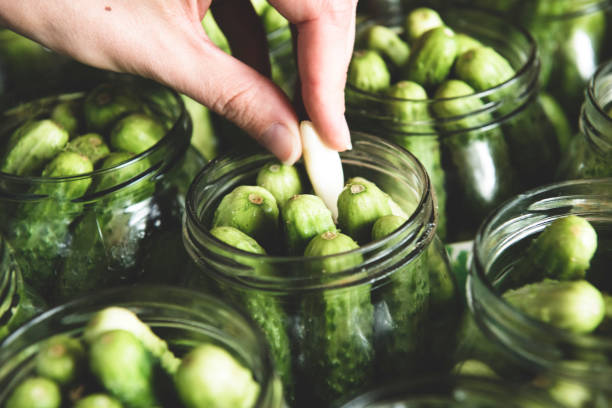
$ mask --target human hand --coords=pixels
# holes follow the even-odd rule
[[[215,0],[173,0],[58,0],[41,2],[36,0],[0,1],[0,23],[35,40],[60,53],[66,54],[81,62],[103,69],[134,74],[153,79],[191,97],[237,124],[282,161],[292,164],[301,156],[301,148],[297,114],[286,95],[264,75],[268,63],[265,34],[249,0]],[[326,144],[339,151],[350,148],[350,137],[344,114],[344,86],[354,40],[356,0],[268,0],[296,27],[298,68],[302,98],[307,114]],[[233,56],[224,53],[209,40],[200,23],[209,7],[230,42]]]

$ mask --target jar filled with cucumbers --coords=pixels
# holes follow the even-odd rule
[[[105,287],[142,281],[174,283],[187,257],[181,244],[180,233],[185,194],[191,180],[204,164],[204,160],[190,145],[191,122],[179,97],[173,92],[154,83],[139,78],[127,77],[104,83],[85,93],[66,94],[41,99],[17,106],[4,112],[0,121],[0,219],[1,232],[13,249],[25,281],[51,304],[60,303],[79,294]]]
[[[304,159],[292,167],[278,163],[268,153],[226,155],[208,164],[192,184],[187,199],[184,238],[187,249],[198,269],[187,285],[217,293],[245,309],[264,331],[284,385],[286,399],[291,407],[330,406],[342,399],[361,392],[366,386],[384,383],[391,378],[410,377],[449,369],[455,344],[456,323],[462,307],[444,248],[436,234],[437,218],[430,182],[421,164],[401,147],[370,135],[355,132],[352,136],[353,149],[340,154],[342,172],[337,201],[330,203],[328,191],[337,177],[327,158],[314,163],[324,152],[305,152]],[[324,182],[310,184],[315,172]]]
[[[398,382],[366,392],[354,399],[341,406],[341,408],[464,408],[560,408],[558,403],[551,398],[546,392],[534,387],[527,387],[523,384],[508,381],[479,373],[480,374],[458,374],[443,376],[427,377],[408,381]]]
[[[577,130],[577,118],[583,98],[583,89],[599,64],[611,56],[610,47],[605,45],[610,38],[612,19],[612,3],[608,0],[532,0],[528,1],[484,0],[459,0],[459,2],[481,7],[498,12],[509,24],[518,21],[529,31],[536,41],[542,65],[541,80],[542,86],[558,100],[571,122],[573,129]]]
[[[589,82],[584,94],[584,100],[580,114],[579,121],[580,132],[571,142],[567,151],[562,158],[558,173],[558,180],[606,177],[612,177],[612,60],[609,60],[600,66]]]
[[[263,335],[250,319],[219,299],[181,288],[140,285],[132,287],[107,289],[92,296],[83,297],[52,309],[30,321],[0,344],[0,406],[8,408],[60,407],[91,408],[151,407],[168,408],[284,408],[282,389],[274,371],[272,361]]]
[[[410,10],[392,19],[370,20],[359,26],[354,52],[349,69],[346,90],[347,119],[353,129],[366,131],[396,142],[416,155],[426,168],[436,192],[440,216],[439,234],[446,243],[471,240],[484,216],[504,200],[525,189],[552,181],[562,147],[570,136],[570,128],[562,111],[554,99],[539,93],[538,79],[540,66],[535,42],[527,32],[486,11],[460,7],[439,11],[421,6]]]
[[[610,312],[612,285],[610,266],[612,262],[612,178],[568,181],[531,190],[507,202],[487,218],[476,236],[473,262],[468,279],[468,303],[475,323],[482,331],[483,336],[471,338],[473,348],[471,358],[484,362],[500,375],[514,376],[520,373],[522,379],[547,388],[559,401],[573,408],[599,406],[595,401],[612,401],[612,389],[609,379],[612,375],[612,316]],[[488,337],[495,348],[480,340],[484,336]]]

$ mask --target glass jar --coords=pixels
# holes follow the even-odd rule
[[[267,346],[260,332],[254,324],[243,315],[219,299],[185,289],[162,286],[138,285],[131,287],[109,289],[53,308],[32,320],[4,340],[0,345],[0,406],[5,401],[16,386],[34,370],[33,360],[43,344],[51,337],[57,335],[80,336],[88,322],[96,312],[111,306],[123,307],[131,310],[160,337],[167,342],[170,349],[179,358],[200,343],[211,342],[224,348],[239,359],[253,374],[260,386],[260,394],[254,408],[283,408],[283,396],[274,372]]]
[[[514,364],[534,376],[541,376],[579,385],[586,393],[584,406],[589,406],[600,397],[609,400],[612,394],[610,355],[612,357],[612,338],[599,333],[579,334],[557,328],[529,317],[508,303],[498,292],[505,276],[512,276],[514,265],[534,237],[556,219],[569,215],[576,215],[586,218],[598,233],[597,250],[591,261],[586,279],[602,292],[610,292],[612,285],[609,275],[612,258],[612,179],[574,180],[545,186],[528,191],[507,202],[486,219],[475,238],[473,261],[467,282],[468,304],[479,327],[502,351],[495,359],[504,359],[505,355],[512,356]]]
[[[601,65],[591,79],[585,91],[585,99],[580,114],[579,124],[580,132],[572,141],[568,150],[563,156],[558,172],[558,180],[564,180],[585,178],[612,177],[612,118],[609,112],[612,101],[612,60]]]
[[[105,169],[94,168],[94,172],[68,177],[18,176],[0,172],[0,232],[15,251],[15,256],[26,282],[30,285],[51,304],[63,302],[79,294],[110,286],[126,284],[142,281],[170,284],[176,282],[188,258],[181,243],[181,225],[186,191],[195,174],[204,166],[204,159],[190,145],[191,122],[178,95],[168,90],[174,109],[165,109],[163,104],[152,110],[152,114],[172,124],[164,137],[152,147],[124,162]],[[0,134],[6,138],[16,127],[31,119],[48,117],[50,109],[58,100],[80,102],[85,96],[82,92],[40,99],[6,111],[0,119]],[[63,192],[70,191],[81,183],[89,183],[90,188],[80,195],[68,198]]]
[[[446,244],[472,240],[483,217],[503,201],[522,190],[552,181],[560,153],[560,140],[568,136],[557,131],[556,119],[548,115],[540,99],[538,81],[540,65],[534,40],[526,31],[488,12],[466,7],[439,10],[443,21],[456,32],[464,33],[493,48],[507,59],[517,73],[511,79],[491,89],[460,97],[440,99],[401,99],[359,90],[347,83],[346,92],[346,117],[352,129],[368,132],[396,142],[414,153],[425,166],[433,183],[438,201],[440,216],[440,234]],[[466,113],[435,117],[429,113],[441,102],[470,108]],[[360,27],[356,37],[371,24],[382,24],[400,30],[405,15],[399,15],[392,19],[383,21],[371,20]],[[404,119],[397,114],[397,106],[409,106],[412,118]]]
[[[0,341],[23,323],[46,309],[46,303],[24,283],[21,271],[15,259],[14,251],[2,236],[0,236]]]
[[[437,377],[428,377],[408,382],[399,382],[367,392],[345,404],[340,408],[471,408],[475,407],[484,408],[559,408],[559,404],[551,399],[545,392],[535,387],[529,387],[522,384],[510,382],[499,378],[473,375],[450,375]]]
[[[419,376],[425,372],[447,370],[455,343],[455,329],[461,307],[444,248],[435,233],[437,216],[429,180],[420,163],[401,147],[366,134],[356,132],[352,134],[353,150],[340,153],[346,178],[361,176],[373,182],[394,199],[409,216],[408,220],[391,235],[353,250],[323,257],[260,255],[242,251],[218,241],[208,231],[216,207],[223,196],[239,185],[254,184],[257,171],[273,158],[269,153],[233,154],[220,157],[207,165],[194,181],[188,193],[183,237],[187,250],[198,268],[186,285],[219,293],[247,310],[263,329],[271,346],[277,367],[285,386],[285,394],[290,406],[328,406],[340,398],[358,393],[368,384],[382,384],[390,378]],[[321,276],[322,262],[353,265],[355,257],[362,260],[361,264]]]
[[[584,87],[599,65],[610,55],[610,50],[604,45],[608,35],[610,20],[612,16],[612,3],[608,0],[541,0],[521,2],[517,1],[508,1],[470,0],[469,4],[499,11],[510,24],[518,21],[533,35],[537,43],[542,65],[541,81],[544,88],[559,101],[568,117],[572,119],[572,123],[574,130],[577,124],[574,118],[578,117]]]

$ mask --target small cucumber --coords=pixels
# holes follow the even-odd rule
[[[61,102],[54,106],[51,112],[50,117],[54,122],[61,126],[72,136],[76,134],[81,127],[80,120],[80,112],[81,102],[74,100],[70,100]]]
[[[429,112],[427,100],[428,96],[426,90],[416,82],[404,80],[400,80],[389,87],[386,93],[390,98],[386,101],[386,105],[388,113],[393,119],[393,129],[406,133],[419,133],[424,134],[433,132],[431,116]]]
[[[4,406],[6,408],[60,408],[62,404],[62,400],[61,391],[58,385],[54,381],[41,377],[29,377],[20,383],[12,392]]]
[[[106,132],[117,121],[122,117],[127,114],[141,111],[142,103],[131,87],[121,83],[103,83],[94,88],[87,94],[83,103],[83,112],[87,130],[93,132]]]
[[[40,348],[34,360],[37,374],[50,379],[63,386],[73,383],[82,374],[85,367],[85,350],[82,344],[78,339],[65,335],[56,335],[47,340]]]
[[[313,393],[328,404],[348,394],[360,391],[371,379],[374,355],[373,344],[373,308],[370,297],[371,288],[368,283],[338,289],[338,288],[304,297],[301,309],[301,315],[306,325],[301,343],[304,364],[310,385],[308,391],[311,398]],[[319,262],[313,262],[313,273],[320,277],[357,267],[363,262],[361,253],[342,253],[358,248],[358,244],[349,236],[338,232],[329,231],[312,238],[304,253],[305,257],[336,255],[332,257],[326,257]]]
[[[363,46],[364,48],[376,51],[381,55],[395,67],[398,68],[405,64],[410,54],[410,46],[392,29],[382,25],[375,24],[367,29],[363,38]]]
[[[238,229],[230,226],[220,226],[213,228],[209,231],[211,235],[223,242],[231,246],[244,251],[259,254],[266,254],[265,249],[258,244],[256,240]]]
[[[594,330],[603,320],[605,313],[605,305],[603,297],[599,290],[585,280],[561,281],[549,279],[521,286],[520,288],[508,290],[502,295],[504,299],[519,310],[533,318],[558,328],[578,333],[588,333]]]
[[[45,119],[26,123],[15,130],[10,137],[4,154],[1,161],[0,171],[21,176],[33,175],[62,150],[68,141],[69,135],[67,131],[56,123],[49,119]]]
[[[91,394],[77,400],[72,408],[123,408],[123,405],[117,400],[113,397],[109,395],[101,393],[94,393],[96,394]]]
[[[90,370],[107,391],[122,402],[131,407],[150,407],[158,405],[153,386],[154,362],[152,358],[138,338],[129,331],[123,330],[110,330],[97,335],[89,341],[89,352],[88,356]]]
[[[139,154],[149,149],[162,139],[166,132],[164,125],[152,117],[141,113],[134,113],[126,116],[119,120],[112,128],[110,135],[110,144],[114,149]]]
[[[389,235],[396,230],[407,221],[407,218],[402,216],[390,214],[381,217],[376,220],[372,228],[372,240],[378,240],[383,238]]]
[[[275,198],[279,207],[282,207],[288,199],[297,194],[302,193],[302,182],[298,170],[293,166],[283,164],[277,161],[272,161],[261,168],[257,174],[256,185],[260,186],[268,190]]]
[[[364,92],[377,93],[384,91],[390,86],[391,80],[391,76],[388,68],[384,60],[380,54],[373,50],[356,50],[353,55],[348,68],[347,80],[350,85]]]
[[[362,244],[366,243],[370,240],[372,227],[375,221],[380,217],[387,215],[392,214],[389,202],[389,197],[373,183],[361,177],[355,177],[348,180],[338,199],[338,222],[339,228],[358,242]]]
[[[568,215],[555,220],[546,227],[530,244],[525,253],[515,265],[504,281],[510,288],[548,278],[558,280],[570,280],[583,279],[590,265],[591,260],[597,248],[597,233],[593,227],[587,219],[576,215]]]
[[[202,344],[190,351],[183,359],[173,379],[180,399],[186,408],[252,408],[258,397],[260,389],[259,385],[255,380],[251,371],[242,365],[226,350],[213,344]]]
[[[424,7],[420,7],[412,10],[406,17],[404,23],[404,30],[405,36],[410,44],[414,44],[424,33],[433,29],[444,25],[444,23],[438,12],[430,8]]]
[[[288,254],[293,255],[302,255],[310,240],[314,237],[327,231],[335,231],[336,227],[333,221],[332,214],[321,198],[315,195],[307,194],[299,194],[290,198],[281,209],[282,227],[285,236]]]
[[[229,193],[224,196],[213,215],[212,227],[223,226],[232,226],[251,236],[265,248],[269,250],[271,246],[275,245],[275,240],[278,235],[279,210],[275,198],[269,191],[262,187],[258,186],[249,186],[243,185],[237,187]]]
[[[64,177],[82,175],[89,173],[93,171],[93,163],[85,156],[75,152],[64,151],[59,154],[42,170],[42,177]],[[68,200],[82,196],[87,190],[91,183],[91,177],[85,177],[80,179],[63,182],[42,184],[37,190],[38,193],[52,195],[61,200]]]
[[[467,34],[463,33],[455,33],[455,39],[457,47],[457,54],[458,56],[470,50],[476,48],[484,46],[482,43],[471,36]]]
[[[418,83],[427,88],[435,87],[447,78],[452,68],[457,55],[457,47],[453,30],[445,26],[441,26],[428,31],[419,38],[414,45],[410,57],[405,66],[403,74],[404,78]]]
[[[515,75],[515,71],[508,60],[491,47],[477,47],[469,50],[458,56],[454,68],[457,78],[464,81],[477,91],[484,91],[495,87],[509,80]]]
[[[66,150],[78,153],[89,158],[90,161],[95,165],[100,160],[105,158],[110,154],[110,150],[104,139],[100,134],[94,133],[87,133],[70,140],[66,147]]]

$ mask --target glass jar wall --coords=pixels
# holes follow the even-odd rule
[[[609,317],[604,314],[604,301],[612,289],[609,273],[612,260],[612,178],[602,179],[578,180],[549,185],[529,191],[507,202],[486,219],[475,240],[473,262],[468,279],[468,304],[479,327],[501,351],[489,356],[494,364],[509,361],[513,365],[510,370],[519,369],[540,385],[568,384],[576,390],[572,395],[581,397],[570,406],[594,406],[596,401],[610,401],[612,390],[610,386],[612,343],[607,326]],[[586,238],[585,229],[575,224],[569,229],[572,238],[559,235],[547,239],[548,244],[555,245],[553,251],[544,252],[544,244],[532,245],[551,224],[574,216],[588,221],[596,233],[596,251],[593,238]],[[569,268],[580,261],[575,257],[561,263],[557,261],[579,245],[585,245],[576,251],[577,258],[594,249],[593,257],[572,275],[551,273],[543,278],[524,266],[532,264],[543,265],[545,271]],[[566,242],[575,242],[571,248]]]
[[[604,177],[612,177],[612,112],[610,108],[612,103],[612,61],[607,61],[599,67],[589,82],[584,93],[584,100],[579,119],[579,133],[572,141],[567,152],[563,156],[557,178],[561,180]]]
[[[346,90],[347,118],[352,129],[366,131],[394,141],[414,153],[423,163],[429,174],[436,191],[440,215],[440,233],[446,243],[471,240],[484,216],[504,200],[525,189],[552,181],[562,145],[569,136],[569,129],[559,131],[557,117],[550,116],[539,95],[538,81],[540,65],[535,42],[527,32],[490,13],[480,10],[460,7],[439,11],[444,23],[456,33],[467,34],[482,44],[493,48],[509,62],[515,73],[510,79],[490,89],[452,98],[434,98],[434,89],[426,89],[428,96],[419,100],[388,96],[385,92],[378,93],[362,91],[349,83]],[[391,19],[367,21],[360,27],[356,42],[356,50],[360,48],[359,35],[373,24],[382,24],[400,31],[408,9],[402,14]],[[455,110],[442,113],[441,106],[454,106]]]
[[[429,371],[448,370],[455,341],[456,320],[462,310],[444,249],[436,235],[436,213],[429,180],[421,165],[407,152],[400,147],[367,134],[353,133],[353,150],[341,153],[345,178],[359,176],[370,180],[393,198],[409,217],[393,234],[352,250],[326,256],[287,256],[255,254],[239,250],[216,239],[210,232],[212,217],[221,198],[239,185],[253,185],[257,172],[273,158],[268,154],[236,154],[220,157],[207,165],[192,184],[187,199],[183,240],[198,269],[187,285],[221,294],[247,310],[262,328],[271,346],[290,406],[328,406],[339,399],[359,393],[365,386],[383,383],[390,378],[417,376]],[[281,239],[272,242],[273,251],[283,246]]]
[[[71,94],[37,100],[6,111],[1,119],[5,172],[0,173],[1,232],[15,251],[15,256],[26,282],[52,304],[63,302],[81,293],[97,290],[103,287],[142,281],[170,283],[175,282],[187,258],[180,240],[181,221],[186,191],[193,177],[204,165],[204,160],[190,145],[191,122],[179,97],[167,89],[131,77],[105,84],[88,94]],[[111,153],[106,157],[122,158],[106,166],[106,159],[99,160],[91,172],[68,176],[19,175],[6,163],[16,158],[8,154],[9,136],[32,123],[49,124],[57,106],[82,106],[88,95],[93,95],[100,104],[99,117],[105,117],[105,110],[119,88],[124,91],[141,87],[138,96],[146,99],[145,103],[137,102],[138,107],[165,124],[166,128],[159,141],[141,153]],[[39,153],[24,146],[23,155],[11,163],[26,162]],[[69,136],[67,151],[79,131]],[[27,142],[26,137],[47,135],[31,133],[18,140]],[[47,146],[43,141],[37,146]]]
[[[80,340],[88,323],[95,314],[110,307],[126,308],[135,314],[139,320],[150,327],[154,334],[166,342],[173,355],[180,359],[199,345],[211,343],[227,351],[252,373],[259,386],[258,398],[251,408],[280,408],[284,407],[282,391],[274,372],[267,346],[261,333],[253,322],[221,300],[185,289],[162,286],[136,286],[128,288],[108,289],[54,308],[30,321],[0,344],[0,405],[4,405],[17,386],[27,378],[36,375],[36,357],[50,339],[65,336]],[[159,399],[174,402],[161,405],[168,407],[177,407],[177,402],[164,393],[163,379],[159,378],[155,390]],[[74,385],[73,393],[64,393],[64,406],[74,403],[72,399],[90,391],[86,386],[79,391]],[[85,368],[77,382],[87,377]],[[94,388],[97,392],[101,392],[99,388]]]

